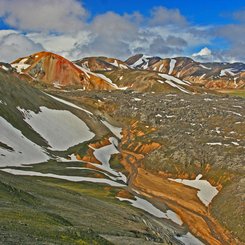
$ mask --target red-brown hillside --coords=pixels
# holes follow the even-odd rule
[[[88,57],[75,61],[74,62],[74,63],[81,67],[87,68],[88,69],[92,71],[108,71],[116,69],[130,69],[130,67],[124,62],[120,60],[115,58],[101,57]]]
[[[62,87],[75,85],[79,86],[84,89],[91,90],[111,90],[115,88],[107,81],[95,74],[90,72],[85,69],[77,67],[77,66],[68,60],[63,57],[53,53],[49,52],[40,52],[31,55],[27,57],[20,58],[12,62],[12,66],[16,68],[17,72],[22,75],[26,75],[32,79],[48,84],[52,84],[56,87]]]

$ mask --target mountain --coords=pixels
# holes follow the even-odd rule
[[[161,60],[161,58],[159,57],[148,56],[141,54],[137,54],[133,56],[128,58],[125,62],[127,64],[133,68],[136,69],[147,69],[153,64]]]
[[[241,63],[200,63],[186,57],[168,58],[163,59],[159,57],[146,56],[141,54],[133,56],[124,62],[118,59],[105,57],[88,57],[72,62],[58,55],[48,52],[40,52],[17,60],[11,63],[11,66],[16,69],[20,76],[30,81],[39,81],[40,84],[57,88],[70,89],[101,90],[105,90],[124,89],[122,90],[133,89],[139,91],[147,91],[151,90],[155,92],[160,91],[185,91],[202,93],[207,91],[208,89],[215,90],[243,89],[245,85],[245,64]]]
[[[219,93],[187,80],[178,78],[174,72],[176,64],[165,58],[166,70],[148,69],[162,60],[157,57],[133,57],[126,67],[114,65],[110,67],[109,63],[116,64],[115,59],[101,58],[92,58],[91,63],[78,62],[74,63],[54,54],[45,52],[19,59],[11,64],[0,63],[0,231],[0,243],[5,244],[61,244],[155,244],[210,244],[215,245],[244,244],[245,240],[243,225],[244,201],[245,116],[244,103],[244,91],[238,96]],[[75,83],[73,79],[77,78],[77,73],[88,78],[87,82],[95,83],[86,88],[80,79]],[[183,59],[184,64],[192,64],[191,60]],[[111,87],[101,87],[101,81]],[[145,62],[144,68],[140,68],[141,61]],[[89,66],[95,62],[94,68]],[[98,67],[99,62],[105,64]]]
[[[163,59],[156,57],[147,56],[140,54],[129,58],[126,62],[128,65],[135,69],[141,69],[154,71],[172,75],[182,80],[188,81],[194,84],[199,84],[212,89],[241,89],[245,87],[245,81],[244,76],[245,68],[245,64],[241,63],[203,63],[197,62],[189,58],[185,57],[167,58]]]
[[[82,59],[74,61],[75,64],[91,71],[105,71],[117,69],[130,69],[130,67],[124,62],[118,59],[105,57],[87,57]]]
[[[169,91],[188,93],[202,93],[207,92],[206,90],[201,88],[198,84],[193,84],[185,80],[182,80],[172,75],[161,73],[163,72],[157,72],[150,70],[146,70],[138,69],[138,67],[130,65],[130,61],[127,66],[126,63],[116,59],[103,57],[92,57],[90,58],[85,58],[78,61],[73,61],[76,65],[84,69],[91,70],[96,73],[101,75],[101,73],[120,89],[125,90],[133,90],[143,92],[149,91],[156,92],[171,92]],[[154,62],[152,59],[150,63]]]
[[[73,63],[66,59],[56,54],[48,52],[39,52],[41,53],[36,53],[27,57],[20,58],[12,62],[12,67],[14,67],[19,74],[26,79],[33,81],[33,80],[41,82],[47,85],[64,88],[69,86],[73,86],[89,90],[110,90],[115,89],[112,84],[102,78],[98,75],[90,72],[89,71],[77,66]]]
[[[12,66],[10,64],[6,63],[0,62],[0,70],[2,71],[6,71],[10,72],[14,70]]]

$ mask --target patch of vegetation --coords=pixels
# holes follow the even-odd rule
[[[237,90],[234,89],[230,90],[221,90],[220,92],[234,96],[243,97],[245,97],[245,90],[244,89],[242,90]]]
[[[211,208],[211,214],[215,217],[220,221],[222,225],[232,232],[234,236],[238,237],[243,242],[245,242],[245,235],[244,230],[245,216],[244,207],[245,179],[238,175],[230,184],[224,187],[216,198],[214,198]]]
[[[14,176],[0,171],[0,210],[0,243],[7,244],[90,244],[112,244],[100,236],[100,234],[105,234],[117,236],[131,237],[135,235],[132,231],[142,233],[142,223],[140,217],[136,218],[138,210],[133,208],[126,203],[118,201],[115,197],[120,189],[101,184],[80,182],[71,182],[57,179],[26,176]]]

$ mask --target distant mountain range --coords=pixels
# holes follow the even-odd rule
[[[245,64],[241,63],[200,63],[186,57],[166,58],[155,57],[138,54],[131,57],[124,61],[115,58],[101,57],[88,57],[78,60],[72,62],[59,55],[48,52],[40,52],[29,56],[20,58],[14,61],[10,64],[0,63],[0,69],[7,71],[15,72],[29,81],[37,82],[41,82],[42,85],[54,87],[58,89],[70,87],[88,90],[98,90],[131,89],[139,91],[164,91],[199,92],[207,92],[206,89],[218,90],[229,89],[244,89],[245,85]]]

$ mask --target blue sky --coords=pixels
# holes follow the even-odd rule
[[[211,25],[216,24],[222,24],[234,22],[231,17],[231,13],[245,8],[245,4],[244,0],[208,0],[204,1],[196,0],[150,0],[146,1],[132,0],[117,1],[113,0],[86,0],[82,2],[86,8],[90,11],[92,16],[103,13],[107,11],[114,11],[120,14],[131,13],[137,11],[148,17],[150,10],[154,7],[160,6],[164,6],[171,9],[172,8],[179,9],[181,13],[185,16],[192,22],[199,24]]]
[[[31,0],[0,0],[0,61],[10,61],[18,57],[43,50],[55,52],[71,59],[76,59],[86,56],[93,56],[100,55],[117,57],[123,59],[137,53],[143,53],[163,57],[187,56],[204,61],[245,61],[245,0],[208,0],[204,1],[196,0],[150,0],[146,1],[126,0],[122,1],[108,0],[41,0],[37,1]]]

